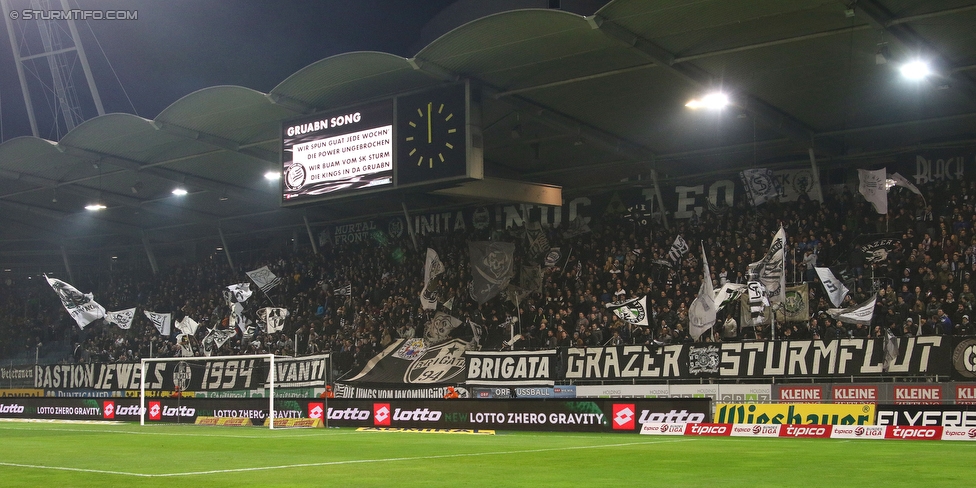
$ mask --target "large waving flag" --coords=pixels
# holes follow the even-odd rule
[[[228,305],[245,302],[253,293],[250,288],[250,284],[245,282],[246,283],[240,283],[227,286],[223,291],[223,294]]]
[[[198,328],[199,324],[194,320],[188,316],[184,316],[182,320],[176,322],[175,325],[178,330],[183,334],[191,336],[195,334]]]
[[[289,315],[289,311],[284,308],[267,307],[257,310],[258,323],[265,323],[267,333],[272,333],[281,331],[284,327],[284,321]]]
[[[698,340],[706,331],[713,327],[716,321],[717,308],[715,302],[716,297],[710,275],[706,254],[702,244],[703,281],[698,294],[688,309],[689,325],[689,333],[694,340]]]
[[[479,304],[483,304],[507,287],[514,274],[513,257],[515,245],[511,243],[499,242],[486,242],[468,242],[471,268],[473,279],[471,295]]]
[[[63,281],[54,278],[50,278],[45,275],[44,277],[52,288],[58,295],[64,307],[72,318],[76,321],[77,325],[82,329],[93,321],[104,318],[106,313],[105,308],[95,302],[91,293],[85,294],[82,293],[71,285]]]
[[[753,206],[758,206],[769,200],[780,196],[783,192],[782,186],[771,169],[765,168],[760,169],[749,169],[739,172],[748,198],[751,202]]]
[[[683,236],[679,234],[675,239],[668,253],[668,255],[671,261],[676,264],[678,263],[683,255],[689,251],[689,247]]]

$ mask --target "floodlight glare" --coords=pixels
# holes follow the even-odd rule
[[[697,99],[693,99],[684,105],[691,109],[697,109],[702,108],[714,110],[722,109],[729,104],[729,99],[726,94],[719,92],[714,92],[706,95],[699,100]]]
[[[280,172],[273,171],[269,171],[265,173],[264,178],[269,181],[274,181],[279,180],[281,175]]]
[[[172,190],[172,194],[176,196],[184,196],[188,194],[188,191],[183,188],[179,187]]]
[[[905,78],[912,80],[919,80],[931,74],[930,67],[924,61],[917,60],[906,63],[899,68],[901,73]]]
[[[88,205],[87,206],[86,204],[85,209],[89,211],[98,211],[103,210],[107,208],[108,207],[103,204],[99,203],[93,203]]]

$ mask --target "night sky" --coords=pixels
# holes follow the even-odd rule
[[[138,20],[96,20],[76,22],[106,111],[132,113],[150,119],[176,100],[199,89],[219,85],[239,85],[266,93],[291,74],[316,61],[337,54],[355,51],[382,51],[406,57],[414,55],[423,25],[455,0],[300,0],[296,1],[136,0],[69,0],[69,5],[85,9],[120,9],[138,12]],[[0,22],[0,116],[3,140],[31,134],[5,24]],[[20,10],[30,3],[26,0],[10,0],[12,10]],[[57,140],[58,134],[41,134],[46,138]]]

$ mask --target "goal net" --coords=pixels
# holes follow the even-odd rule
[[[140,413],[140,425],[146,425],[147,416],[150,421],[170,420],[173,416],[180,422],[182,417],[193,418],[198,413],[196,408],[186,406],[189,396],[205,396],[209,398],[232,397],[236,395],[249,396],[266,396],[268,405],[253,410],[244,408],[227,409],[230,415],[219,414],[222,410],[213,410],[214,417],[253,417],[257,415],[264,418],[252,419],[260,422],[265,418],[270,429],[275,429],[276,403],[276,363],[295,359],[276,358],[273,354],[245,355],[203,357],[145,358],[141,360],[141,374],[139,395]],[[253,394],[263,391],[263,395]],[[261,412],[267,407],[267,413]]]

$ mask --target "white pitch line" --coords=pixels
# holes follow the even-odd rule
[[[179,433],[171,432],[136,431],[120,430],[100,430],[88,429],[54,428],[35,429],[29,428],[19,428],[0,426],[0,430],[34,431],[39,432],[49,431],[86,433],[99,434],[105,433],[120,434],[145,435],[174,436],[231,438],[262,439],[274,440],[279,439],[288,439],[302,437],[346,435],[358,434],[356,432],[319,432],[303,434],[285,434],[278,437],[254,435],[212,434]]]
[[[81,468],[75,468],[56,466],[34,465],[0,462],[0,466],[5,466],[38,469],[44,469],[119,475],[146,478],[154,478],[236,473],[307,467],[315,467],[358,464],[412,461],[487,456],[550,452],[586,449],[598,449],[639,445],[646,445],[689,441],[694,439],[672,439],[667,440],[583,446],[506,451],[498,451],[479,453],[469,453],[408,457],[369,459],[351,460],[255,467],[186,472],[149,474]]]

